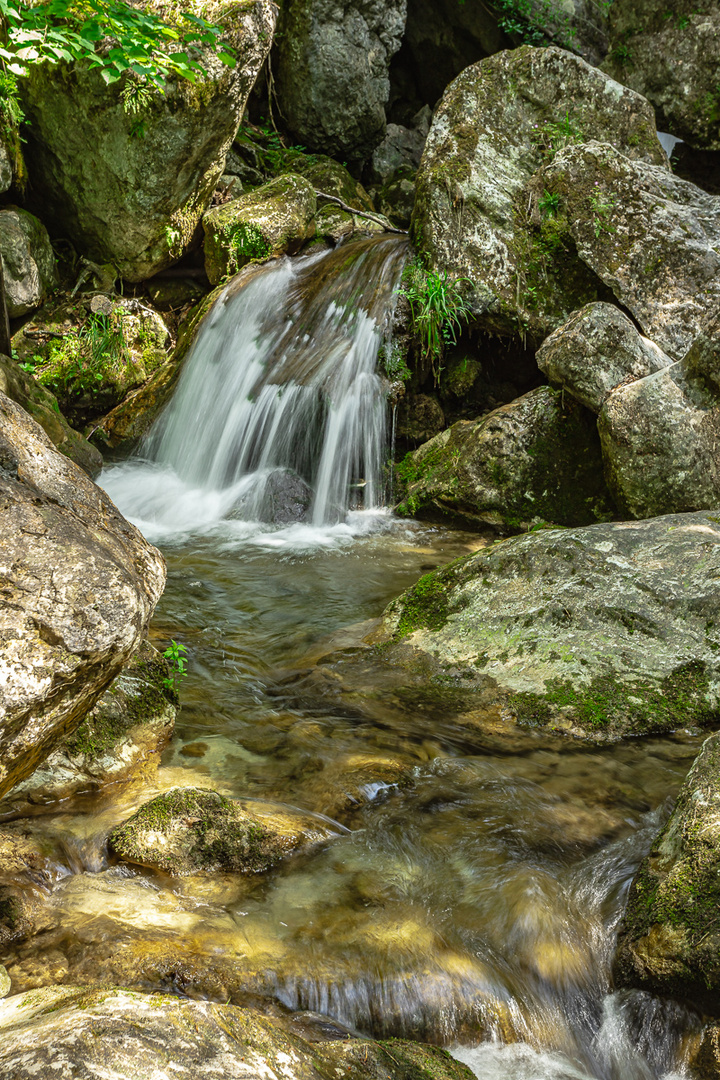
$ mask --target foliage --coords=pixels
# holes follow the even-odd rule
[[[378,364],[391,382],[407,382],[411,377],[412,373],[407,365],[402,347],[397,341],[382,345],[378,355]]]
[[[538,46],[544,45],[552,41],[567,49],[572,49],[576,33],[575,28],[571,26],[569,15],[559,0],[492,0],[492,6],[498,14],[498,27],[512,38],[517,39],[522,43]]]
[[[534,126],[531,138],[541,151],[545,158],[550,159],[561,149],[567,146],[579,144],[585,141],[584,133],[574,121],[567,109],[563,120],[559,122],[548,120]]]
[[[589,199],[592,215],[594,234],[597,239],[603,232],[610,233],[614,233],[615,229],[610,225],[610,215],[616,203],[614,194],[606,194],[600,191],[595,191],[589,197]]]
[[[52,341],[47,361],[40,366],[24,364],[24,370],[33,370],[41,384],[50,387],[55,393],[80,395],[89,392],[96,392],[106,377],[107,370],[129,364],[130,357],[122,330],[121,317],[96,313],[91,315],[82,327],[68,331],[61,339]]]
[[[545,190],[540,198],[538,202],[538,208],[543,218],[556,217],[560,203],[560,195],[557,193],[551,193]]]
[[[172,639],[170,644],[162,655],[167,659],[170,669],[170,675],[163,680],[163,686],[168,689],[175,691],[177,682],[179,678],[187,676],[186,661],[182,654],[187,652],[185,646]]]
[[[425,270],[417,261],[410,264],[403,273],[403,283],[398,293],[406,298],[410,305],[414,329],[420,342],[422,356],[430,361],[436,385],[438,385],[442,369],[441,364],[446,344],[455,344],[463,323],[470,317],[470,309],[462,294],[462,285],[469,280],[465,278],[452,278],[445,272]]]
[[[24,119],[24,114],[20,103],[16,76],[12,72],[0,71],[0,125],[6,137],[21,124]]]

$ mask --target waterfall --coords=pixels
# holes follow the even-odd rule
[[[407,250],[407,241],[394,237],[376,237],[324,252],[249,267],[229,282],[204,320],[187,358],[176,393],[150,433],[141,451],[154,468],[141,484],[125,469],[110,476],[111,495],[126,483],[119,500],[134,518],[159,525],[189,527],[188,512],[195,514],[199,525],[223,518],[284,524],[305,521],[319,527],[343,521],[350,509],[376,509],[382,504],[382,471],[386,439],[386,383],[376,370],[378,351],[387,327]]]

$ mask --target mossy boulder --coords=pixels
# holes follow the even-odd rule
[[[565,731],[598,741],[690,726],[712,726],[720,723],[720,512],[668,516],[640,522],[604,523],[577,529],[541,530],[506,540],[427,575],[388,607],[379,637],[389,661],[425,671],[430,675],[469,691],[479,689],[499,695],[506,720]]]
[[[459,421],[407,456],[395,471],[403,496],[397,511],[410,516],[442,516],[459,518],[474,525],[495,525],[516,529],[542,520],[565,525],[587,524],[613,516],[613,508],[605,483],[599,441],[593,415],[572,398],[548,387],[541,387],[475,421]]]
[[[47,231],[42,222],[27,211],[15,206],[0,210],[0,255],[2,259],[7,310],[11,318],[19,317],[38,308],[58,282],[56,262]]]
[[[669,820],[641,865],[631,887],[626,911],[620,928],[614,972],[616,985],[637,987],[665,996],[689,998],[702,1010],[720,1016],[720,735],[713,735],[704,744],[688,775]]]
[[[250,801],[232,801],[213,791],[191,788],[174,788],[145,804],[129,819],[110,833],[109,842],[111,849],[119,858],[177,875],[223,871],[243,873],[258,873],[268,870],[290,853],[308,849],[337,835],[337,831],[318,818],[282,807]]]
[[[206,213],[203,218],[203,227],[205,234],[205,268],[210,281],[214,286],[238,271],[249,262],[296,251],[315,234],[315,217],[317,206],[314,188],[308,180],[293,174],[287,174]]]
[[[582,262],[566,229],[559,228],[555,207],[544,202],[541,171],[563,146],[599,140],[613,145],[619,154],[667,169],[666,158],[658,140],[652,108],[644,98],[617,83],[576,56],[555,47],[541,49],[525,46],[490,57],[465,69],[449,87],[435,113],[417,178],[412,233],[416,247],[428,256],[430,268],[468,279],[472,312],[489,326],[505,331],[526,327],[541,338],[583,304],[606,297],[606,287]]]
[[[308,180],[316,190],[340,199],[354,209],[370,212],[374,209],[373,202],[368,193],[359,181],[355,179],[343,165],[331,158],[324,155],[307,155],[295,150],[287,150],[282,157],[282,173],[290,173],[301,176]]]

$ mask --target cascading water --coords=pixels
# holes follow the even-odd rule
[[[377,509],[382,501],[382,470],[387,408],[384,382],[376,371],[376,358],[408,248],[406,240],[383,236],[305,258],[282,259],[265,266],[249,268],[228,285],[207,316],[188,357],[178,389],[142,449],[155,468],[138,477],[136,465],[109,478],[112,493],[150,531],[198,527],[223,518],[288,524],[301,519],[320,527],[344,520],[349,508]]]

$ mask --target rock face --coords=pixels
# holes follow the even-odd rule
[[[623,384],[630,383],[670,366],[673,361],[651,341],[639,334],[629,319],[618,308],[606,303],[593,303],[573,314],[570,319],[547,338],[536,354],[537,365],[553,385],[560,386],[593,412],[598,413],[612,391]]]
[[[472,286],[470,298],[475,315],[503,330],[516,327],[519,316],[543,336],[562,322],[576,308],[606,295],[602,283],[578,258],[573,246],[556,235],[553,215],[558,208],[543,200],[543,180],[532,177],[564,146],[596,139],[615,145],[618,155],[665,167],[666,159],[656,135],[653,111],[648,102],[573,55],[557,48],[537,49],[526,46],[491,57],[466,69],[448,88],[434,116],[417,179],[417,195],[412,227],[416,248],[427,253],[432,268],[467,278]]]
[[[403,664],[422,664],[438,675],[451,675],[466,687],[490,685],[507,691],[506,715],[524,723],[547,725],[602,740],[612,736],[669,730],[690,724],[717,724],[720,717],[720,631],[717,614],[720,600],[720,513],[696,513],[636,522],[599,524],[579,529],[541,531],[507,540],[425,576],[386,609],[382,638],[387,644],[389,658]]]
[[[701,1008],[717,1016],[720,990],[720,735],[714,735],[705,742],[682,788],[670,819],[641,865],[633,882],[619,935],[614,973],[617,985],[639,987],[658,994],[691,999]]]
[[[290,174],[279,177],[247,194],[209,211],[202,217],[205,234],[205,269],[212,285],[216,285],[226,277],[235,273],[252,259],[262,259],[286,252],[293,253],[315,233],[316,195],[311,183],[302,177]]]
[[[71,235],[83,252],[99,263],[110,262],[127,281],[140,281],[177,260],[189,242],[210,199],[254,83],[271,44],[277,8],[268,0],[255,0],[251,3],[233,2],[224,16],[227,38],[237,50],[240,62],[230,70],[215,57],[207,59],[208,77],[196,86],[184,80],[169,83],[165,95],[155,94],[142,116],[144,136],[131,137],[137,118],[124,110],[121,103],[122,83],[106,86],[98,71],[79,66],[35,64],[22,87],[23,107],[30,122],[26,157],[34,198],[43,208],[43,220],[62,236]]]
[[[702,0],[698,3],[681,0],[669,6],[657,0],[617,0],[610,10],[611,40],[609,53],[603,66],[612,76],[647,97],[656,109],[659,127],[679,137],[698,149],[720,150],[717,73],[720,62],[720,15],[715,4]]]
[[[162,557],[119,513],[111,501],[78,467],[56,451],[40,427],[12,400],[0,394],[0,551],[3,607],[0,616],[0,670],[0,796],[31,773],[50,754],[62,737],[73,731],[139,645],[164,585],[165,569]]]
[[[568,525],[587,524],[614,513],[606,487],[594,418],[581,405],[548,387],[541,387],[475,421],[461,421],[448,428],[407,457],[397,470],[398,481],[404,485],[404,497],[398,511],[414,516],[431,514],[460,517],[476,524],[508,525],[517,528],[523,523],[542,520]]]
[[[157,768],[160,753],[172,736],[177,711],[176,696],[165,684],[169,676],[168,666],[158,652],[146,640],[77,728],[28,779],[15,786],[2,803],[3,812],[21,816],[40,806],[67,799],[76,794],[97,791],[106,785],[124,781],[137,774]]]
[[[363,0],[350,4],[343,0],[292,0],[284,9],[277,49],[276,80],[281,111],[293,135],[310,150],[357,162],[365,160],[383,137],[385,129],[385,108],[390,92],[388,72],[391,58],[400,46],[406,15],[406,0]]]
[[[11,318],[19,317],[39,307],[58,280],[55,259],[45,227],[36,217],[24,210],[13,207],[0,211],[0,250],[3,263],[4,280],[8,313]]]
[[[66,986],[37,990],[5,1000],[0,1007],[0,1073],[16,1080],[48,1080],[62,1070],[69,1076],[101,1076],[106,1080],[126,1080],[131,1076],[141,1080],[168,1075],[168,1061],[177,1080],[231,1080],[261,1076],[269,1080],[336,1080],[340,1074],[350,1080],[408,1080],[416,1076],[431,1076],[437,1080],[473,1080],[471,1070],[437,1047],[394,1039],[384,1043],[353,1037],[346,1029],[327,1020],[319,1021],[315,1014],[300,1014],[289,1019],[270,1018],[251,1010],[157,994],[148,995],[119,989],[96,991]]]
[[[22,370],[15,361],[0,354],[0,391],[27,411],[42,428],[56,447],[92,477],[96,476],[102,468],[102,457],[98,450],[69,425],[60,412],[55,396]]]
[[[174,788],[149,802],[127,821],[113,830],[109,838],[111,849],[122,859],[177,875],[214,872],[220,870],[244,873],[257,873],[267,870],[293,851],[304,850],[339,834],[321,819],[282,807],[271,808],[269,804],[250,801],[240,802],[229,800],[213,791],[191,788]]]

